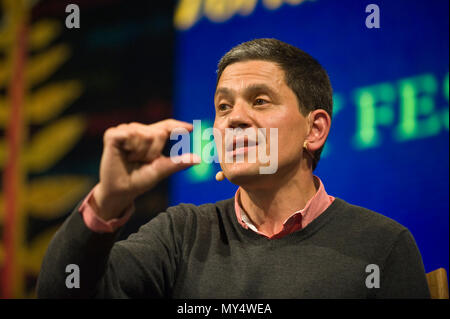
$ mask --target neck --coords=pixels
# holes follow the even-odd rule
[[[269,187],[254,188],[243,186],[240,189],[240,203],[248,216],[259,231],[269,236],[279,232],[283,226],[283,222],[294,212],[303,209],[311,198],[315,195],[319,187],[315,180],[311,170],[300,167],[285,176],[277,176],[271,179],[276,179],[276,182],[271,181]]]

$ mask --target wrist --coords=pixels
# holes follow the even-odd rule
[[[134,200],[128,196],[113,195],[109,196],[105,194],[100,184],[97,184],[94,189],[90,202],[97,216],[106,221],[116,218],[120,218],[128,208],[132,205]]]

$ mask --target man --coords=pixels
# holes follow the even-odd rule
[[[52,241],[43,263],[37,290],[39,297],[194,298],[429,298],[429,293],[421,257],[410,231],[391,219],[327,194],[321,180],[313,174],[330,129],[332,110],[332,91],[327,74],[317,61],[299,49],[275,39],[258,39],[236,46],[219,61],[216,93],[214,99],[216,116],[214,126],[217,134],[226,135],[227,129],[277,129],[278,145],[277,170],[271,174],[261,174],[262,162],[249,160],[250,149],[257,146],[244,138],[244,145],[238,148],[236,137],[231,144],[222,139],[217,146],[221,159],[226,154],[234,158],[239,154],[244,154],[244,161],[220,161],[224,176],[239,187],[233,199],[200,206],[181,204],[160,214],[124,241],[115,242],[118,232],[133,211],[133,200],[171,174],[199,162],[193,154],[185,154],[175,158],[164,157],[161,153],[170,133],[176,129],[192,130],[192,126],[184,122],[168,120],[150,125],[131,123],[107,130],[104,136],[104,148],[100,168],[100,182],[65,222]],[[68,264],[76,264],[80,270],[80,284],[78,289],[67,289],[65,270]],[[275,148],[267,133],[264,140],[257,140],[271,150]]]

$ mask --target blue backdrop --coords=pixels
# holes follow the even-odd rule
[[[334,115],[330,135],[321,160],[315,172],[322,180],[329,194],[378,212],[395,220],[407,227],[413,234],[421,252],[427,273],[439,267],[449,268],[449,44],[449,1],[428,1],[394,0],[383,1],[325,0],[310,1],[292,0],[251,0],[231,1],[186,0],[179,2],[175,17],[177,30],[175,77],[175,118],[186,121],[201,120],[202,129],[212,126],[214,119],[213,97],[215,86],[217,62],[224,53],[237,44],[254,38],[273,37],[297,46],[318,59],[328,72],[334,89]],[[219,169],[218,164],[203,164],[172,176],[170,204],[174,205],[183,202],[199,204],[232,197],[238,187],[226,181],[219,183],[213,178]],[[367,28],[366,18],[373,22],[374,11],[366,12],[366,6],[375,2],[379,7],[380,28]]]

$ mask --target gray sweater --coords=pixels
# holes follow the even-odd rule
[[[271,240],[241,226],[236,219],[233,199],[197,206],[186,204],[171,207],[141,227],[139,231],[123,241],[116,241],[120,230],[113,234],[101,234],[93,232],[86,227],[77,207],[55,235],[48,248],[38,280],[37,293],[40,298],[269,298],[430,298],[421,255],[410,232],[404,227],[391,219],[361,207],[353,206],[337,197],[327,210],[303,229],[279,239]],[[66,288],[66,278],[71,274],[66,272],[66,266],[73,263],[79,267],[80,288]]]

